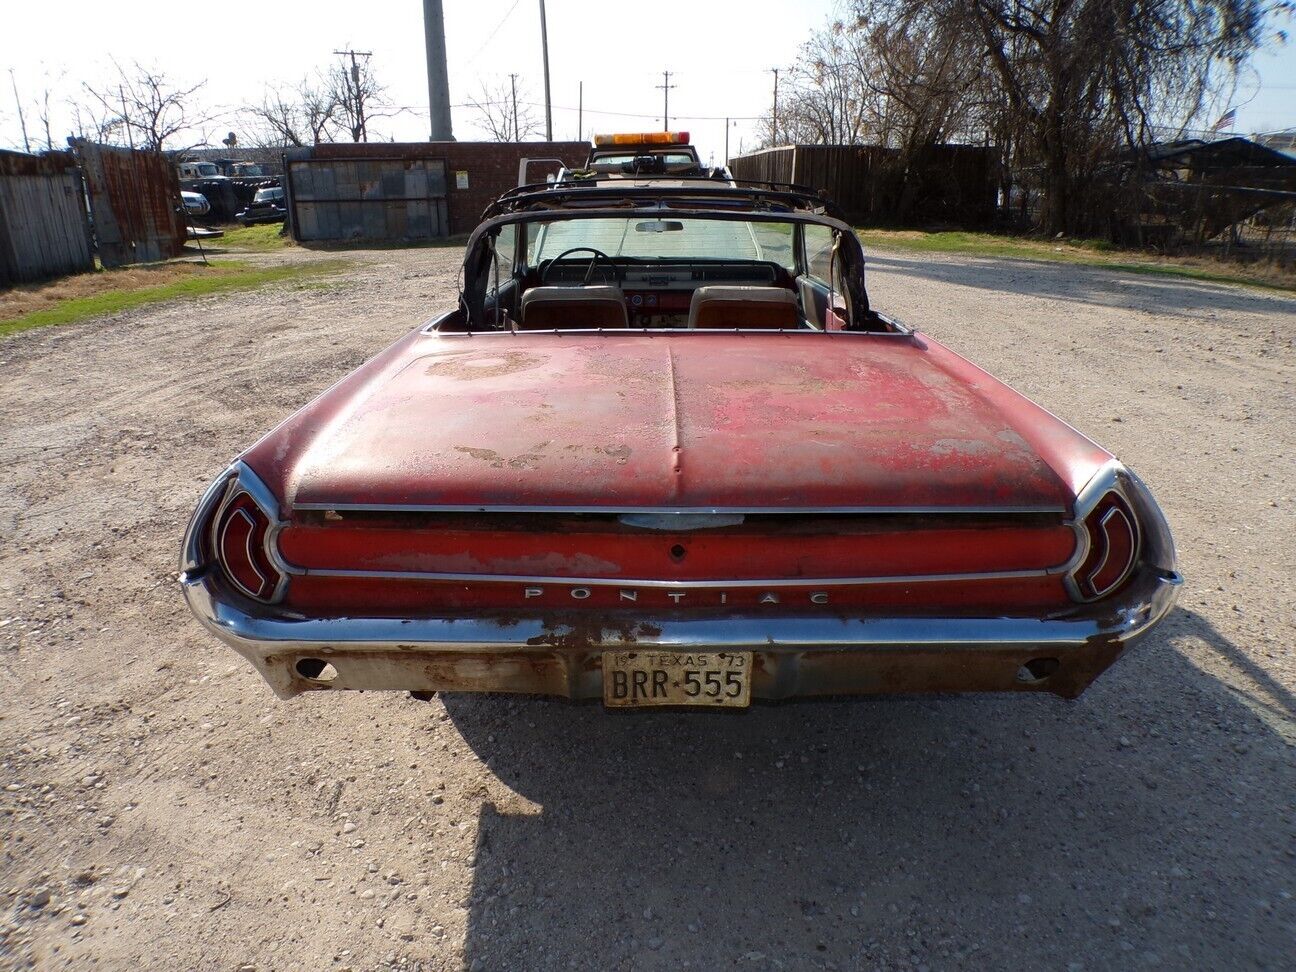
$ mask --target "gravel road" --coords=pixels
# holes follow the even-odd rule
[[[1148,481],[1171,517],[1188,583],[1167,624],[1075,703],[1044,697],[896,698],[758,707],[746,714],[619,714],[547,700],[453,697],[422,703],[398,694],[311,695],[281,703],[234,653],[199,631],[174,583],[178,545],[186,518],[209,478],[257,435],[451,298],[457,250],[355,252],[353,269],[323,285],[289,286],[162,306],[0,341],[0,968],[137,970],[924,969],[1275,969],[1296,964],[1296,299],[1261,292],[1062,265],[876,253],[871,278],[875,303],[943,340],[1113,449]]]

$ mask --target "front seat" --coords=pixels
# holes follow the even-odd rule
[[[612,285],[590,285],[586,286],[537,286],[526,291],[521,300],[521,330],[551,330],[617,328],[627,328],[629,324],[624,294],[619,287]]]
[[[797,298],[791,291],[781,288],[765,286],[704,286],[696,289],[691,299],[688,323],[688,328],[731,329],[797,329],[800,323]]]

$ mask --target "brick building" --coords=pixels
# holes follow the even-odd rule
[[[286,150],[286,182],[293,236],[300,241],[352,240],[399,241],[439,238],[468,233],[476,226],[486,205],[517,183],[521,159],[559,159],[574,166],[583,162],[590,146],[582,142],[421,142],[417,143],[334,143]],[[531,166],[527,178],[536,182],[557,169],[555,164]]]

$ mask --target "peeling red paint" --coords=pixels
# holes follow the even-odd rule
[[[283,431],[296,443],[278,463],[264,441],[247,459],[269,482],[285,484],[288,504],[657,507],[1031,507],[1068,508],[1075,491],[1110,454],[933,340],[853,335],[701,333],[668,335],[422,335],[401,343],[364,373],[334,388]]]

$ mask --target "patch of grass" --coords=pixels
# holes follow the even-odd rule
[[[1271,265],[1234,265],[1197,257],[1148,257],[1140,251],[1120,250],[1108,241],[1075,239],[1041,240],[959,231],[925,232],[921,231],[860,229],[857,233],[864,245],[928,253],[944,253],[995,258],[1042,260],[1105,268],[1131,273],[1176,277],[1216,283],[1237,284],[1288,291],[1296,290],[1296,276]]]
[[[203,241],[203,245],[215,249],[233,249],[258,252],[268,252],[296,245],[290,236],[280,236],[283,223],[270,223],[248,226],[235,226],[226,228],[222,237]],[[197,245],[191,241],[190,247]]]
[[[139,285],[138,267],[130,271],[102,271],[97,275],[103,285],[96,292],[54,300],[42,308],[7,316],[0,305],[0,337],[39,327],[73,323],[154,303],[254,288],[269,284],[311,277],[341,269],[347,265],[346,261],[332,260],[272,267],[255,267],[239,261],[221,260],[206,266],[199,264],[167,264],[167,268],[183,266],[190,269],[164,283]],[[58,287],[61,281],[47,286]]]

